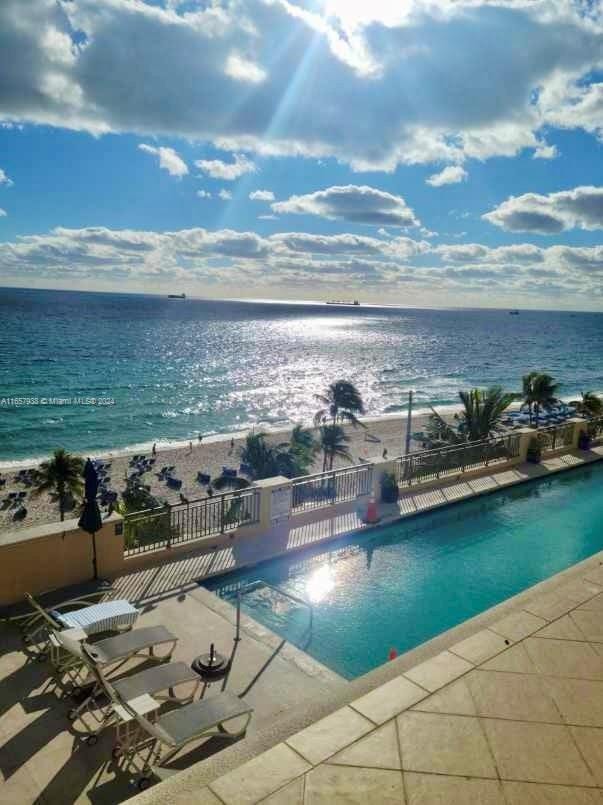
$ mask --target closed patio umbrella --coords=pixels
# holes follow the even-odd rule
[[[93,574],[94,580],[98,578],[97,556],[96,547],[95,534],[102,526],[101,514],[96,499],[99,483],[96,470],[90,459],[88,458],[85,465],[83,474],[85,482],[85,499],[84,504],[78,525],[81,529],[92,535],[93,549]]]

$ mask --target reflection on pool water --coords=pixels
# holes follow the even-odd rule
[[[603,549],[603,463],[571,471],[547,480],[533,482],[397,523],[343,538],[204,583],[206,587],[234,602],[236,588],[243,586],[242,605],[245,612],[346,678],[354,678],[385,662],[392,647],[400,654],[542,580]],[[311,603],[313,615],[310,628],[306,602]],[[303,601],[290,599],[287,593]]]

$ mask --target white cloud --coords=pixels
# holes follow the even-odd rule
[[[468,175],[466,171],[459,165],[447,166],[441,172],[431,175],[426,179],[426,183],[434,187],[439,187],[445,185],[458,183],[467,179]]]
[[[11,187],[14,183],[7,175],[4,170],[0,167],[0,185],[4,185],[7,187]]]
[[[257,169],[254,163],[242,154],[233,154],[234,162],[225,162],[221,160],[199,160],[195,161],[195,165],[204,173],[215,179],[219,179],[227,181],[233,181],[245,174],[256,172]]]
[[[552,127],[581,128],[598,136],[602,129],[603,84],[594,80],[601,63],[601,18],[584,1],[466,0],[462,2],[414,0],[401,4],[377,2],[390,10],[377,13],[371,8],[352,15],[352,4],[336,0],[341,20],[312,13],[309,2],[286,0],[223,0],[200,4],[163,4],[125,0],[84,0],[56,3],[45,0],[4,0],[0,5],[0,50],[3,55],[3,79],[0,88],[0,115],[5,121],[65,127],[93,132],[130,132],[142,136],[176,136],[259,153],[333,157],[358,169],[394,170],[398,164],[457,163],[468,157],[512,156],[525,147],[550,158],[552,147],[542,144],[542,133]]]
[[[0,217],[6,217],[7,215],[6,211],[4,209],[0,208]]]
[[[573,189],[545,195],[530,193],[508,199],[490,212],[482,216],[482,218],[508,231],[517,232],[531,232],[541,234],[554,234],[570,229],[578,228],[588,230],[603,229],[603,187],[581,186]]]
[[[211,192],[204,190],[198,190],[196,193],[197,197],[204,199],[207,199],[212,197],[212,196]]]
[[[418,226],[419,222],[403,198],[368,186],[346,185],[348,186],[336,186],[301,196],[293,195],[287,201],[274,202],[271,206],[274,212],[280,214],[300,214],[320,216],[325,218],[342,220],[353,223],[367,224],[379,226],[402,227]]]
[[[256,201],[262,201],[269,202],[274,201],[275,197],[274,192],[267,190],[257,190],[249,193],[249,199]]]
[[[232,192],[226,189],[222,188],[219,192],[218,194],[219,198],[226,201],[232,199]]]
[[[177,153],[174,149],[167,147],[156,147],[145,144],[139,144],[138,148],[143,152],[159,157],[159,166],[173,176],[181,177],[189,173],[188,168],[186,164]]]
[[[267,73],[262,67],[238,54],[233,52],[228,56],[225,67],[225,71],[226,75],[239,81],[255,84],[263,82],[267,78]]]
[[[258,216],[258,220],[278,220],[278,216],[277,216],[273,214],[264,214]]]
[[[414,299],[417,304],[436,297],[444,304],[453,304],[472,294],[473,301],[490,303],[507,297],[507,305],[520,294],[533,300],[562,298],[583,309],[603,302],[603,246],[586,247],[554,246],[543,248],[526,243],[494,248],[479,244],[449,244],[438,247],[405,236],[386,240],[343,233],[334,236],[291,231],[261,238],[257,233],[225,229],[212,231],[200,228],[163,232],[128,230],[111,230],[99,226],[82,229],[57,228],[45,234],[24,236],[0,244],[0,276],[26,282],[30,279],[97,282],[105,276],[108,283],[139,283],[146,288],[161,284],[168,289],[174,282],[233,287],[234,282],[252,292],[257,287],[312,289],[313,293],[331,294],[343,282],[365,294],[377,293],[389,301]]]
[[[549,145],[544,142],[540,142],[532,155],[534,159],[553,159],[560,155],[557,148],[555,145]]]

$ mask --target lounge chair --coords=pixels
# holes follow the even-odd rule
[[[102,694],[102,686],[90,672],[90,663],[114,673],[130,660],[139,658],[160,663],[169,662],[178,641],[177,637],[162,625],[138,629],[93,643],[86,642],[85,633],[80,630],[53,631],[50,636],[51,646],[51,661],[55,671],[55,677],[59,686],[74,694],[86,689],[92,690],[79,706],[69,711],[68,716],[72,721]],[[167,646],[167,652],[160,655],[155,651],[158,646]],[[86,672],[83,680],[81,672]],[[65,684],[65,676],[69,681]]]
[[[126,768],[133,768],[139,775],[138,786],[141,791],[145,789],[151,784],[151,775],[162,776],[162,771],[167,763],[182,749],[191,742],[218,735],[223,738],[235,741],[245,734],[253,713],[253,708],[242,699],[229,692],[223,692],[214,696],[185,705],[158,716],[153,723],[146,718],[144,712],[139,712],[133,702],[123,702],[121,707],[116,707],[116,712],[122,721],[136,720],[138,728],[138,741],[131,744],[130,751],[124,753],[120,746],[120,752],[127,760]],[[223,724],[237,718],[245,718],[244,726],[233,732],[228,731]],[[114,749],[114,756],[118,756]]]
[[[92,677],[96,680],[98,692],[106,694],[109,703],[98,709],[96,700],[90,697],[77,710],[77,717],[81,717],[81,724],[90,732],[86,740],[89,745],[93,745],[97,742],[99,733],[104,729],[119,720],[114,705],[138,700],[143,696],[151,696],[159,702],[185,704],[192,701],[201,683],[201,677],[192,670],[190,666],[183,662],[170,662],[154,666],[134,674],[109,681],[105,676],[102,669],[87,651],[87,647],[82,646],[82,657]],[[85,710],[96,725],[91,729],[83,717]],[[181,695],[176,694],[175,689],[186,685],[186,692]],[[123,739],[120,743],[119,751],[128,750]],[[118,756],[115,748],[113,756]],[[74,711],[70,711],[70,716],[74,715]]]
[[[104,631],[117,631],[121,628],[131,628],[140,613],[125,598],[96,603],[89,600],[90,596],[80,599],[72,599],[46,609],[27,592],[26,599],[34,612],[23,629],[23,640],[26,644],[33,645],[43,641],[43,646],[38,652],[38,659],[43,659],[49,650],[48,636],[49,630],[60,630],[72,628],[82,628],[88,634]],[[107,594],[105,589],[100,595]]]

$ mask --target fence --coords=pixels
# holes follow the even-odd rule
[[[292,484],[292,513],[321,507],[348,500],[352,500],[362,495],[370,494],[372,490],[372,477],[373,469],[371,465],[358,465],[350,468],[346,468],[304,477],[293,479]]]
[[[540,443],[542,452],[546,453],[554,451],[563,447],[570,447],[573,445],[574,433],[574,424],[566,424],[568,425],[551,426],[539,428],[537,438]]]
[[[124,536],[126,555],[130,555],[159,549],[209,536],[220,534],[244,524],[251,524],[259,521],[260,507],[260,491],[256,489],[249,489],[238,492],[233,492],[176,505],[129,514],[124,517]]]
[[[603,416],[589,420],[587,426],[587,431],[590,437],[594,441],[599,441],[603,436]]]
[[[512,434],[508,436],[414,453],[398,458],[395,463],[395,472],[398,483],[410,485],[438,479],[448,475],[489,466],[496,463],[500,463],[519,456],[520,436]]]

